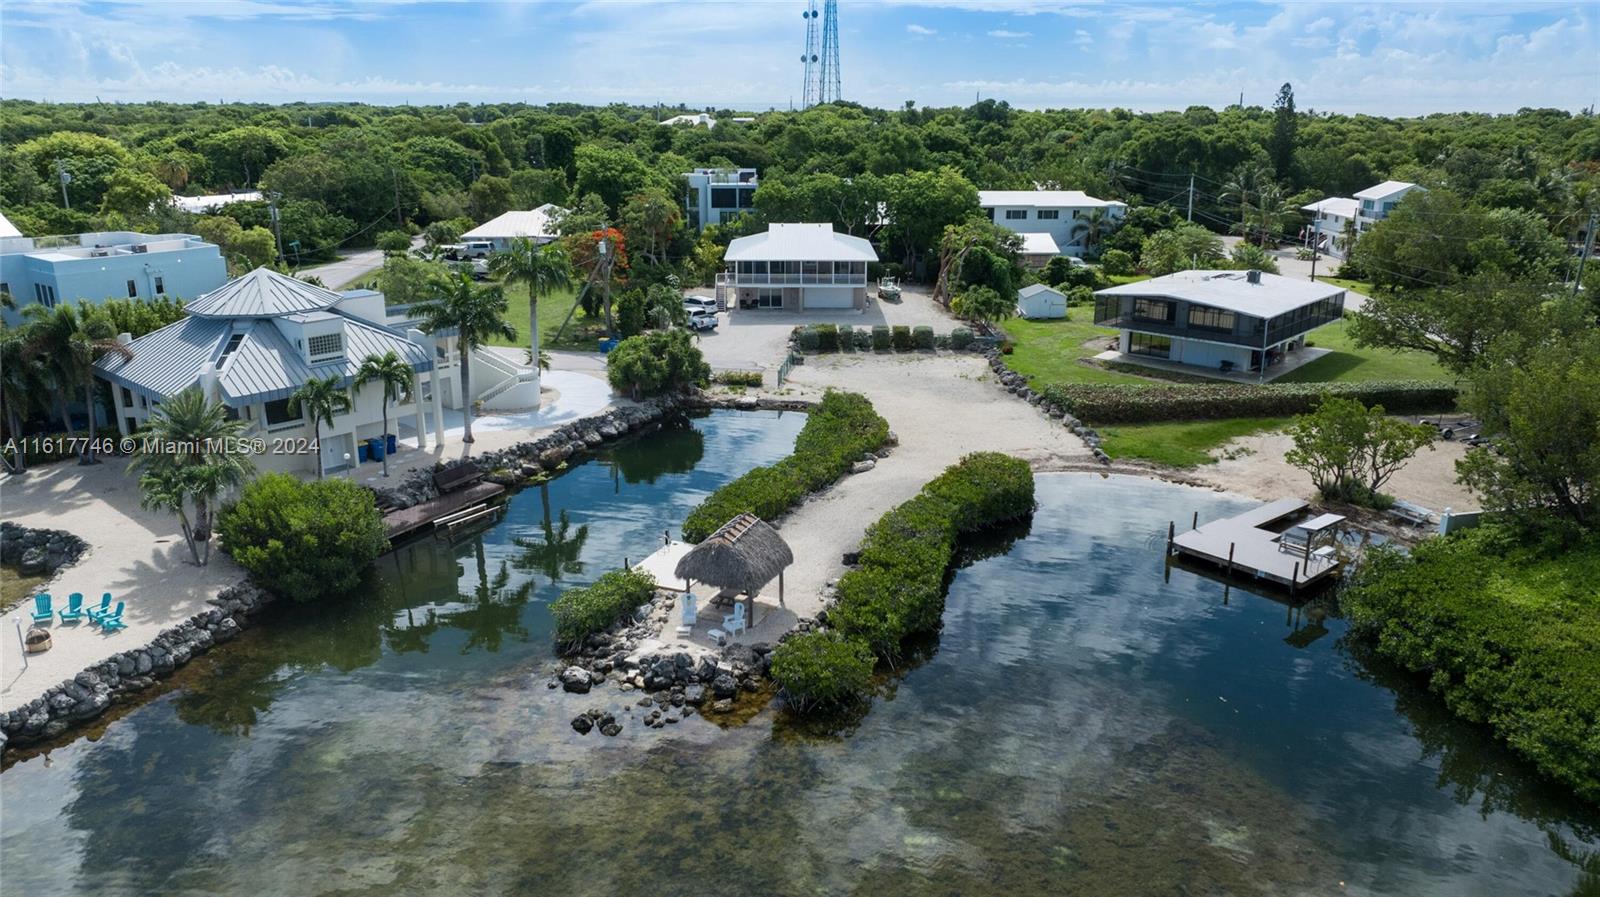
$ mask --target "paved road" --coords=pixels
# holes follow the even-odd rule
[[[382,250],[372,249],[354,252],[343,256],[336,262],[302,268],[296,273],[300,276],[315,276],[330,289],[339,289],[365,274],[381,267],[383,263]],[[413,237],[412,247],[416,248],[422,246],[422,237]]]
[[[1270,254],[1276,258],[1281,275],[1298,279],[1311,279],[1312,261],[1297,259],[1294,248],[1270,250]],[[1360,311],[1369,297],[1353,290],[1347,290],[1345,306],[1347,311]],[[1339,260],[1323,256],[1316,264],[1316,270],[1319,276],[1330,276],[1338,268]],[[1223,240],[1229,252],[1242,239],[1237,236],[1223,236]]]

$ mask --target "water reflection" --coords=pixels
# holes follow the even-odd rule
[[[513,497],[504,523],[457,546],[429,542],[387,559],[377,580],[349,605],[283,609],[284,619],[251,631],[196,687],[130,714],[97,742],[81,741],[0,775],[6,810],[0,829],[8,892],[35,894],[895,894],[1301,894],[1414,895],[1586,894],[1594,891],[1595,815],[1537,780],[1478,729],[1460,723],[1412,682],[1349,652],[1338,617],[1223,588],[1180,569],[1164,582],[1160,552],[1143,541],[1176,510],[1232,513],[1237,500],[1167,484],[1083,475],[1040,476],[1040,509],[1026,527],[968,547],[951,582],[944,625],[840,736],[801,731],[770,710],[730,730],[693,717],[665,731],[647,731],[608,694],[568,695],[531,676],[548,656],[548,601],[561,589],[537,562],[518,565],[528,547],[583,542],[561,579],[579,582],[656,543],[662,522],[778,443],[739,419],[702,421],[706,450],[696,470],[616,490],[614,465],[588,464],[551,483],[547,513],[536,489]],[[565,721],[596,703],[618,710],[626,726],[617,739],[577,736]]]

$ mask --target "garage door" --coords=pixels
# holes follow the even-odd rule
[[[807,309],[823,309],[852,308],[854,304],[853,299],[853,288],[847,287],[809,287],[804,290],[803,307]]]

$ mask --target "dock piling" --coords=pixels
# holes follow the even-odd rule
[[[1231,577],[1234,572],[1234,558],[1236,543],[1234,542],[1230,542],[1227,565],[1227,574]]]
[[[1291,598],[1295,595],[1297,585],[1298,575],[1300,571],[1300,563],[1296,562],[1292,571],[1289,586]]]
[[[1170,556],[1173,550],[1175,534],[1175,521],[1169,521],[1169,529],[1167,539],[1167,552]]]
[[[1198,511],[1194,511],[1191,528],[1192,529],[1198,529]]]

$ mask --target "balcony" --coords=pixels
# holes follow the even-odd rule
[[[743,287],[832,285],[865,287],[868,283],[864,271],[859,273],[827,274],[785,273],[775,274],[767,273],[763,274],[724,272],[718,275],[716,283],[720,286]]]

